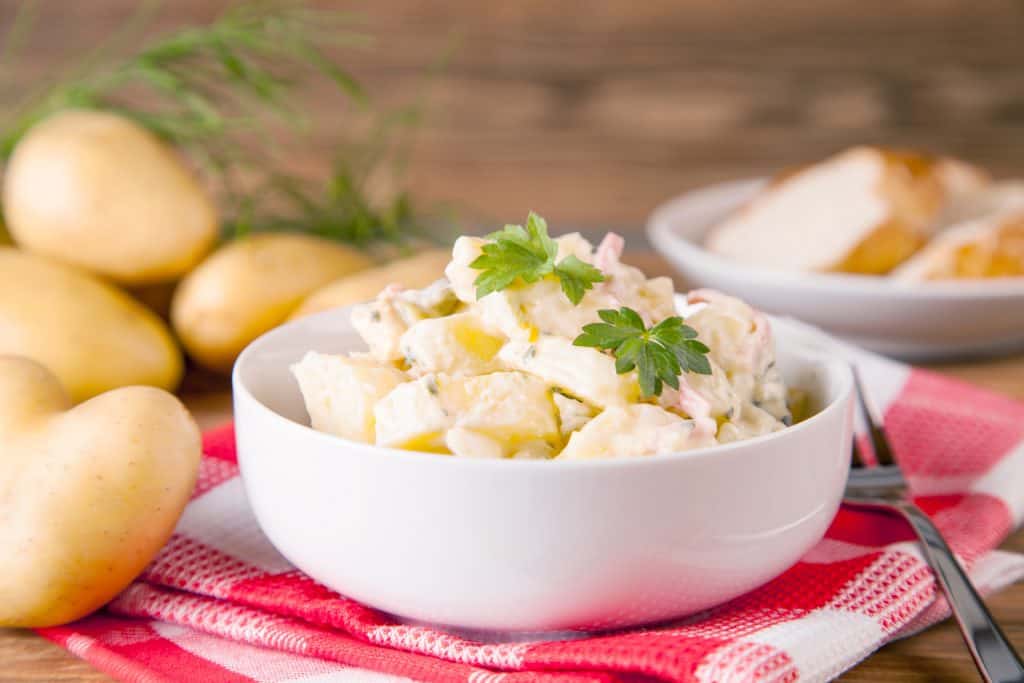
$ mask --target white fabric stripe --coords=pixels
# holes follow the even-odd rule
[[[524,655],[532,644],[529,642],[499,647],[467,647],[461,638],[445,633],[439,637],[436,628],[409,625],[381,625],[369,631],[366,639],[375,644],[396,648],[421,652],[437,657],[463,663],[507,669],[516,669],[522,667]]]
[[[973,491],[992,495],[1002,500],[1010,509],[1014,526],[1020,524],[1024,515],[1024,495],[1020,495],[1024,488],[1024,443],[1023,441],[986,473],[975,481],[971,487]]]
[[[975,560],[969,572],[972,582],[981,594],[985,595],[999,590],[1024,578],[1024,555],[1005,551],[995,550]],[[899,639],[913,635],[936,622],[932,608],[924,613],[894,634],[893,639]]]
[[[961,494],[969,490],[974,490],[979,479],[978,474],[964,474],[949,476],[908,475],[907,479],[912,491],[917,495],[938,495]]]
[[[247,501],[241,477],[234,477],[203,494],[187,506],[176,528],[176,532],[230,555],[271,574],[277,574],[292,570],[292,566],[270,543],[262,533]]]
[[[72,633],[65,641],[64,646],[67,650],[76,656],[84,658],[89,650],[96,642],[92,637],[83,635],[76,633]]]
[[[840,610],[822,609],[813,612],[799,619],[774,625],[744,638],[745,641],[768,645],[789,655],[800,674],[800,681],[828,681],[873,651],[884,635],[876,620],[863,615]]]
[[[752,649],[758,645],[741,639],[732,642],[725,646],[714,651],[696,667],[694,677],[702,683],[749,683],[756,681],[762,683],[763,679],[752,679],[751,672],[769,659],[786,653],[774,650],[763,653],[759,659],[751,660]],[[791,664],[776,674],[775,678],[796,670],[795,666]]]
[[[344,666],[336,663],[236,642],[203,633],[180,625],[156,621],[153,625],[154,630],[160,635],[186,651],[235,673],[252,678],[263,683],[284,683],[288,681],[306,683],[360,683],[364,681],[376,683],[403,682],[407,679]]]

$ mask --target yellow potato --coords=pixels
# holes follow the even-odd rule
[[[421,288],[444,276],[444,269],[450,258],[450,250],[430,249],[414,256],[402,259],[344,277],[317,290],[308,297],[290,317],[293,319],[330,309],[371,300],[387,285],[395,283],[411,288]]]
[[[76,269],[8,247],[0,247],[0,353],[22,355],[35,359],[55,373],[76,402],[117,387],[140,384],[172,389],[180,382],[183,366],[181,354],[167,327],[156,315],[125,293]]]
[[[34,361],[16,356],[0,356],[0,547],[0,627],[45,627],[73,621],[101,607],[129,584],[142,571],[169,538],[194,486],[201,452],[200,430],[180,402],[167,392],[148,387],[129,387],[108,392],[74,408],[55,376]]]
[[[282,323],[310,292],[340,277],[372,265],[371,259],[361,252],[328,240],[301,234],[276,233],[256,235],[229,243],[219,249],[182,280],[173,298],[171,309],[171,323],[190,356],[204,366],[217,371],[229,371],[236,357],[247,344],[264,332]]]
[[[218,219],[212,200],[173,149],[134,122],[110,113],[72,110],[55,114],[33,127],[17,146],[8,164],[3,187],[3,200],[9,232],[21,247],[94,272],[121,284],[136,285],[173,280],[191,269],[212,247],[217,237]]]

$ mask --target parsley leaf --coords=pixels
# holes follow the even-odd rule
[[[684,371],[711,375],[711,367],[706,355],[711,349],[696,339],[697,331],[686,325],[680,316],[672,316],[647,329],[638,313],[626,306],[618,310],[602,309],[597,313],[603,322],[584,325],[582,333],[573,341],[574,345],[611,351],[616,359],[615,365],[617,374],[624,374],[636,369],[642,394],[646,397],[661,395],[665,383],[678,390],[680,376]]]
[[[483,246],[481,255],[470,264],[471,268],[482,271],[475,281],[478,299],[496,291],[501,291],[511,286],[517,279],[529,284],[551,274],[557,277],[566,296],[574,304],[579,304],[585,293],[594,283],[603,281],[604,277],[599,269],[573,256],[568,257],[556,263],[558,248],[557,243],[549,237],[546,221],[531,211],[525,227],[518,225],[507,225],[501,230],[487,236],[491,241]]]
[[[568,299],[574,304],[578,305],[582,299],[586,291],[592,288],[593,284],[604,280],[604,276],[599,269],[579,259],[575,255],[570,255],[558,263],[554,268],[555,275],[559,278],[562,289]]]

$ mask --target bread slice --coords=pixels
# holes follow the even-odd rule
[[[892,276],[903,280],[916,281],[947,279],[973,279],[1024,276],[1024,209],[993,214],[960,224],[943,232],[918,254],[895,271]]]
[[[986,217],[1012,211],[1024,211],[1024,180],[1005,180],[985,186],[975,191],[960,194],[952,199],[941,213],[939,220],[939,228],[944,229]]]
[[[710,232],[705,243],[708,250],[745,263],[785,270],[885,274],[904,261],[924,245],[935,230],[939,214],[951,199],[977,190],[988,182],[984,172],[960,160],[874,147],[854,147],[828,159],[778,177],[751,202]]]

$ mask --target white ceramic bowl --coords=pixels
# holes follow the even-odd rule
[[[851,444],[851,379],[846,365],[790,344],[785,322],[776,322],[780,366],[788,382],[809,389],[824,407],[816,416],[776,434],[714,448],[645,458],[580,462],[473,460],[379,448],[316,432],[309,427],[301,396],[287,368],[308,350],[343,352],[364,348],[349,323],[346,308],[294,321],[259,338],[239,357],[233,376],[239,460],[250,503],[266,536],[294,565],[329,587],[369,605],[412,620],[472,629],[523,631],[608,628],[655,621],[691,613],[725,601],[761,585],[789,567],[821,538],[837,509],[846,479]]]
[[[874,276],[795,273],[754,267],[712,254],[701,247],[706,231],[753,197],[765,181],[744,180],[720,184],[683,194],[658,207],[648,220],[648,235],[653,245],[693,285],[715,288],[733,294],[770,313],[790,315],[823,328],[858,345],[887,354],[912,359],[927,359],[1004,351],[1024,346],[1024,278],[973,282],[907,283]]]

